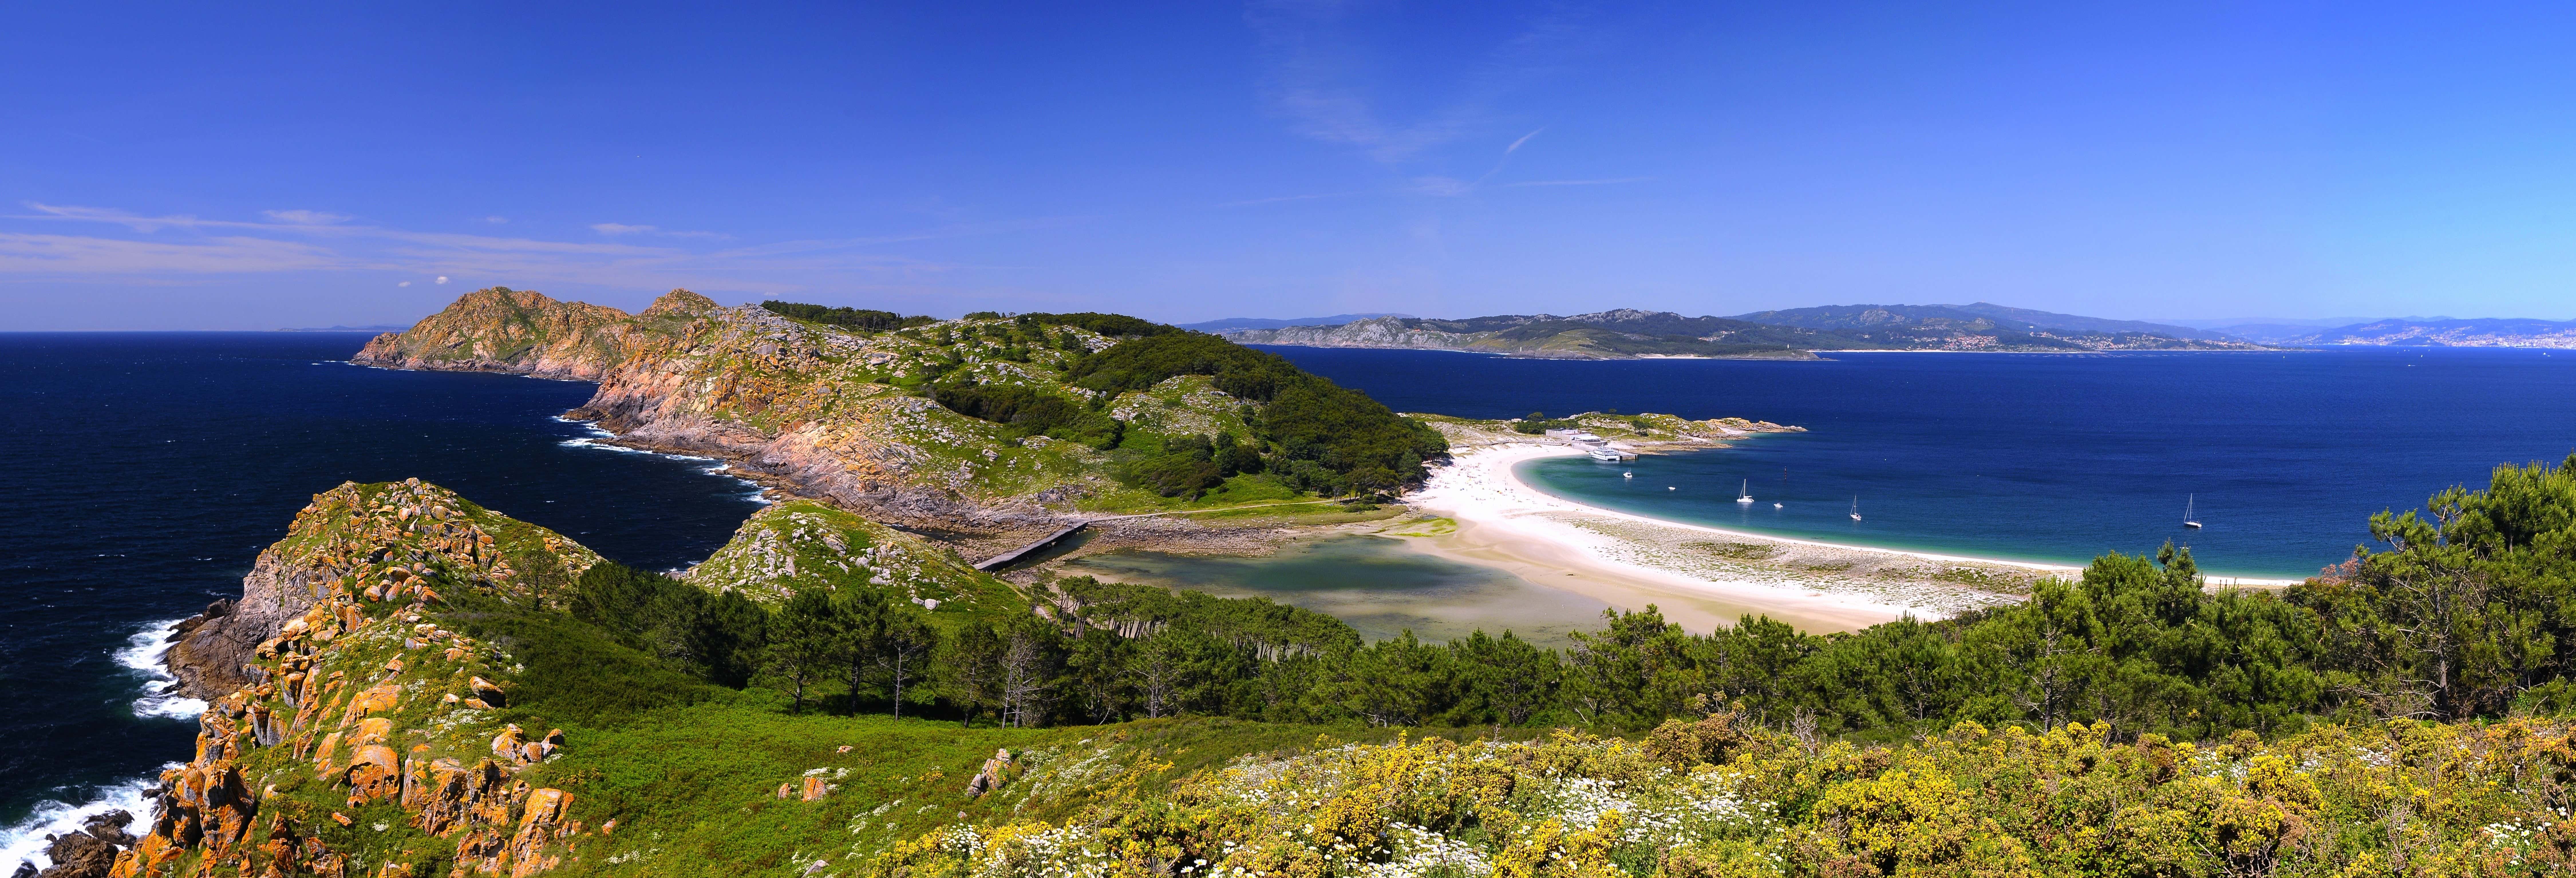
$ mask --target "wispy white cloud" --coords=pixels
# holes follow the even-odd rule
[[[629,235],[652,235],[664,237],[716,240],[730,240],[732,236],[713,232],[663,230],[651,225],[635,225],[615,223],[598,223],[590,227],[602,235],[614,236]]]
[[[1443,176],[1425,176],[1415,178],[1407,189],[1412,193],[1436,197],[1457,197],[1470,194],[1477,184],[1471,182]]]
[[[1356,192],[1339,192],[1269,197],[1222,203],[1218,207],[1235,207],[1347,197],[1360,194]]]
[[[1428,151],[1481,133],[1501,124],[1506,114],[1497,108],[1511,92],[1555,66],[1591,40],[1582,9],[1557,8],[1531,18],[1517,34],[1492,46],[1475,62],[1462,66],[1449,83],[1415,81],[1392,85],[1379,80],[1375,54],[1399,51],[1392,47],[1374,53],[1366,46],[1352,4],[1306,0],[1255,0],[1247,6],[1246,20],[1262,44],[1267,63],[1262,85],[1264,97],[1297,133],[1323,142],[1356,148],[1379,162],[1394,164],[1409,161]],[[1416,102],[1423,108],[1409,113],[1389,110],[1376,96],[1400,88],[1417,95],[1445,90],[1443,99]],[[1537,133],[1533,132],[1512,144],[1507,153]]]
[[[98,278],[185,282],[189,276],[263,272],[391,272],[443,285],[455,278],[489,279],[514,285],[565,283],[614,287],[789,292],[820,282],[846,287],[869,278],[925,278],[952,271],[956,266],[882,251],[883,247],[908,242],[1060,227],[1096,218],[1076,216],[961,224],[877,236],[791,241],[740,247],[708,247],[694,242],[729,240],[722,234],[624,228],[619,241],[573,241],[398,229],[359,223],[338,215],[304,211],[267,211],[257,220],[210,219],[184,215],[152,215],[118,209],[28,202],[23,213],[0,220],[116,227],[130,234],[92,235],[0,232],[0,277]]]
[[[1532,131],[1515,140],[1505,148],[1504,153],[1507,156],[1514,152],[1544,131],[1544,127]]]
[[[580,252],[608,255],[647,255],[669,251],[618,244],[579,243],[447,233],[428,233],[340,223],[284,222],[260,222],[204,219],[188,215],[147,216],[110,208],[53,205],[25,202],[35,214],[7,217],[11,219],[57,220],[121,225],[139,232],[151,233],[169,229],[198,230],[216,229],[298,234],[320,237],[377,238],[469,250]],[[298,211],[268,211],[268,215],[307,213]]]
[[[794,253],[836,250],[892,244],[1068,227],[1100,219],[1092,214],[955,224],[887,235],[828,239],[803,239],[727,249],[710,255],[726,257],[764,257]]]
[[[226,274],[348,268],[357,267],[327,249],[308,244],[238,236],[201,239],[186,243],[139,241],[63,235],[0,233],[0,274],[41,275]]]
[[[1503,184],[1507,187],[1583,186],[1620,184],[1651,181],[1653,177],[1638,176],[1614,178],[1523,181]]]
[[[508,218],[497,215],[490,215],[481,219],[485,222],[492,224],[505,224],[509,222]]]
[[[328,225],[346,222],[354,217],[345,215],[320,211],[296,209],[298,210],[273,210],[263,211],[263,215],[280,222],[296,225]]]

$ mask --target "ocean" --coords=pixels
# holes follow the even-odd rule
[[[1836,353],[1820,361],[1641,360],[1550,361],[1443,352],[1277,347],[1267,349],[1403,411],[1492,418],[1587,411],[1662,412],[1693,418],[1742,417],[1805,427],[1808,433],[1757,435],[1723,450],[1652,456],[1620,465],[1575,458],[1533,461],[1520,471],[1534,486],[1566,499],[1664,519],[1824,541],[2078,565],[2105,552],[2151,553],[2168,540],[2190,548],[2205,571],[2247,577],[2300,578],[2351,557],[2375,511],[2420,509],[2429,495],[2451,485],[2483,486],[2499,463],[2560,462],[2576,449],[2576,354],[2536,350],[2363,348],[2271,353],[2000,354]],[[2187,504],[2205,528],[2181,527]],[[1758,502],[1735,503],[1740,488]]]
[[[160,642],[169,625],[239,591],[241,577],[313,495],[345,480],[380,481],[418,476],[455,489],[480,504],[561,531],[622,562],[657,570],[683,566],[712,553],[759,503],[752,485],[723,475],[717,464],[587,444],[597,431],[553,417],[587,400],[593,385],[496,375],[388,371],[347,365],[366,333],[212,333],[54,334],[0,333],[0,439],[10,463],[0,474],[0,665],[0,838],[0,870],[12,869],[79,806],[122,805],[142,817],[140,792],[162,767],[191,753],[198,703],[156,696]]]

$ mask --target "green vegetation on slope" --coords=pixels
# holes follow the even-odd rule
[[[1382,491],[1420,482],[1422,461],[1447,452],[1446,442],[1435,431],[1395,413],[1366,396],[1299,369],[1278,356],[1198,333],[1172,333],[1128,341],[1075,363],[1065,375],[1074,386],[1110,393],[1148,389],[1179,375],[1207,375],[1219,392],[1263,404],[1250,424],[1256,438],[1277,448],[1267,467],[1302,488],[1329,493]]]
[[[2098,558],[2079,582],[2045,582],[2023,606],[1813,638],[1759,618],[1707,637],[1684,634],[1649,612],[1618,614],[1563,655],[1484,634],[1441,646],[1404,637],[1365,646],[1340,622],[1276,605],[1073,580],[1038,589],[1034,604],[939,614],[897,587],[839,569],[776,606],[678,596],[671,581],[615,567],[556,535],[478,509],[430,485],[347,486],[320,496],[276,551],[323,567],[332,597],[259,651],[265,680],[210,709],[199,775],[258,791],[256,821],[211,826],[242,844],[214,855],[156,847],[149,875],[294,855],[307,871],[541,867],[566,874],[1055,875],[1583,875],[2561,875],[2576,857],[2576,750],[2563,723],[2523,716],[2567,711],[2564,650],[2576,570],[2576,468],[2500,467],[2486,491],[2445,490],[2425,516],[2380,514],[2372,530],[2388,545],[2284,594],[2203,592],[2184,552]],[[459,832],[378,768],[432,760],[510,797]],[[715,639],[740,656],[757,640],[763,663],[742,689],[718,684]],[[964,782],[998,746],[1014,750],[993,795],[969,797]],[[1498,730],[1540,724],[1642,735],[1642,741],[1566,732],[1532,743]],[[793,511],[763,526],[817,532]],[[1125,726],[1040,727],[1160,715]],[[490,751],[504,774],[465,769]],[[1418,741],[1397,730],[1446,725]],[[525,858],[493,860],[505,840]]]
[[[944,407],[964,415],[1005,425],[1017,436],[1044,435],[1105,450],[1118,447],[1125,425],[1100,411],[1058,395],[1027,386],[995,384],[938,387],[933,390],[933,399]]]
[[[834,307],[774,300],[761,302],[761,307],[770,312],[795,319],[853,329],[883,331],[937,323],[937,318],[922,315],[906,316],[887,311],[844,307]]]
[[[1694,723],[1669,722],[1641,742],[1567,733],[1536,741],[1432,737],[1248,755],[1157,789],[1111,785],[1069,815],[971,813],[863,861],[830,863],[830,874],[915,878],[966,876],[1203,876],[1597,878],[1861,878],[1865,876],[1975,876],[1995,878],[2344,878],[2357,875],[2444,878],[2562,875],[2576,868],[2576,825],[2562,810],[2576,794],[2576,759],[2565,723],[2517,720],[2486,728],[2400,720],[2359,728],[2334,727],[2266,742],[2247,732],[2210,747],[2147,735],[2120,742],[2103,725],[1991,730],[1968,722],[1899,746],[1867,746],[1751,725],[1722,710]]]
[[[930,674],[1019,680],[1010,692],[968,687],[945,693],[950,710],[1027,725],[1196,712],[1270,721],[1385,725],[1531,723],[1641,730],[1712,704],[1740,704],[1748,717],[1765,723],[1810,722],[1821,732],[1892,740],[1970,720],[1992,726],[2104,723],[2122,740],[2149,733],[2203,740],[2242,730],[2274,733],[2394,715],[2468,719],[2568,706],[2570,657],[2557,646],[2576,631],[2576,469],[2536,465],[2499,468],[2488,491],[2450,490],[2433,498],[2434,519],[2382,513],[2372,526],[2390,545],[2283,593],[2205,590],[2187,550],[2166,547],[2155,559],[2111,554],[2095,560],[2076,581],[2041,581],[2026,602],[1930,622],[1907,619],[1849,633],[1810,635],[1760,616],[1708,635],[1689,634],[1651,610],[1605,613],[1605,626],[1560,654],[1503,635],[1430,645],[1405,637],[1364,646],[1339,623],[1259,603],[1197,597],[1145,600],[1130,588],[1069,579],[1037,593],[1049,624],[1004,612],[951,631],[954,638],[989,636],[1013,657],[1001,663],[949,643]],[[1247,636],[1247,619],[1281,613],[1296,621],[1299,637]]]
[[[962,352],[928,357],[918,377],[930,397],[950,411],[1000,425],[1010,437],[1046,436],[1112,452],[1110,471],[1124,484],[1160,497],[1198,500],[1240,476],[1270,473],[1272,485],[1329,495],[1381,492],[1420,482],[1423,461],[1446,452],[1446,442],[1434,431],[1352,391],[1305,372],[1281,358],[1216,338],[1110,314],[1034,314],[979,323],[924,337],[936,345],[976,344],[988,357],[1020,366],[1002,375],[968,369],[971,356]],[[1072,327],[1126,338],[1095,351],[1070,334],[1052,335],[1047,327]],[[1039,355],[1052,349],[1075,352],[1060,359]]]
[[[1115,337],[1140,337],[1173,333],[1182,331],[1173,327],[1125,315],[1090,312],[1073,313],[1028,313],[1017,315],[1014,320],[1024,326],[1050,325],[1078,327],[1104,336]]]

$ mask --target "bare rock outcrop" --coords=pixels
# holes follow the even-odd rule
[[[38,873],[39,878],[104,878],[113,866],[119,849],[108,842],[87,833],[74,832],[52,837],[45,854],[54,864]]]
[[[999,749],[993,758],[986,760],[977,774],[971,778],[966,788],[966,794],[971,797],[978,797],[996,790],[1005,782],[1014,766],[1013,756],[1008,749]]]
[[[361,856],[334,847],[333,833],[392,803],[407,813],[403,820],[454,846],[452,860],[482,874],[528,875],[554,868],[582,825],[565,814],[569,798],[517,776],[565,747],[560,730],[533,738],[499,722],[487,698],[505,700],[508,670],[495,648],[430,621],[446,593],[472,589],[521,601],[542,600],[523,565],[549,564],[575,575],[599,556],[559,535],[472,505],[450,491],[414,480],[376,485],[346,484],[314,497],[283,539],[268,548],[239,601],[215,607],[185,633],[186,653],[174,649],[173,667],[210,706],[200,715],[195,757],[161,775],[151,826],[137,839],[118,820],[97,823],[64,851],[91,865],[104,846],[115,876],[355,874]],[[409,875],[412,863],[369,859],[366,875]],[[480,751],[496,738],[509,744],[487,759]]]
[[[594,380],[630,355],[645,333],[637,315],[586,303],[557,301],[536,292],[496,287],[467,294],[438,314],[424,319],[405,332],[381,334],[351,359],[357,363],[395,368],[470,371],[505,371],[559,379]],[[649,310],[644,317],[664,316],[694,305],[713,307],[713,303],[693,294],[676,293],[659,315]]]

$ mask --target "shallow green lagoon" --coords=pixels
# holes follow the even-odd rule
[[[1542,646],[1569,646],[1568,633],[1599,628],[1604,602],[1539,586],[1512,574],[1410,552],[1399,539],[1370,536],[1336,536],[1295,544],[1263,558],[1188,556],[1126,550],[1066,561],[1063,573],[1206,592],[1221,597],[1260,597],[1338,617],[1372,641],[1393,637],[1406,628],[1433,643],[1462,637],[1479,628],[1498,635],[1505,628]]]

